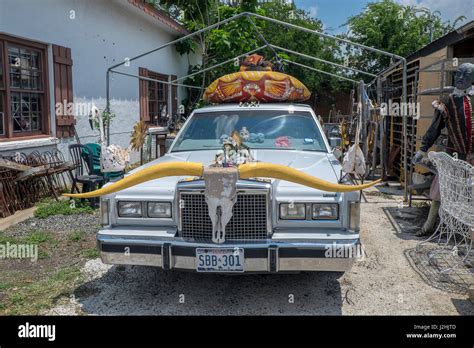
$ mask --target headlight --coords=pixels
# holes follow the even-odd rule
[[[142,217],[142,202],[133,202],[119,201],[118,204],[118,215],[121,217]]]
[[[148,217],[155,218],[171,218],[172,215],[171,210],[171,203],[169,202],[148,202],[147,207]]]
[[[303,203],[281,203],[280,206],[280,219],[291,220],[302,220],[306,219],[306,205]]]
[[[102,226],[106,226],[109,225],[109,199],[103,199],[101,198],[100,204],[101,224]]]
[[[360,227],[360,202],[351,202],[349,203],[350,209],[350,215],[349,226],[350,230],[357,231],[359,231]]]
[[[312,204],[312,219],[324,219],[337,220],[338,218],[338,204],[330,203],[332,204],[322,203],[314,203],[316,204]]]

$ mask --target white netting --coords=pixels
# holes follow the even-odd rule
[[[427,240],[419,244],[422,244],[434,239],[438,238],[439,245],[442,237],[446,237],[446,242],[439,249],[432,252],[430,256],[431,261],[441,261],[446,262],[442,272],[452,271],[464,262],[469,258],[472,245],[472,231],[474,228],[474,202],[473,198],[474,184],[474,167],[468,163],[454,158],[445,153],[430,152],[428,156],[430,160],[436,167],[438,174],[439,185],[441,200],[439,213],[440,219],[440,223],[434,234]],[[454,256],[451,263],[446,256]]]
[[[467,226],[474,227],[474,202],[473,197],[474,171],[474,167],[465,161],[455,159],[444,153],[430,152],[428,156],[430,160],[436,167],[439,181],[441,198],[441,209],[444,215],[451,215],[454,219]]]

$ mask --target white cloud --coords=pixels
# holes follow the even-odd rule
[[[317,13],[318,11],[318,7],[316,6],[310,6],[308,9],[310,17],[315,18],[316,18]]]
[[[474,8],[472,4],[471,0],[395,0],[399,3],[403,5],[414,5],[418,7],[424,7],[429,9],[432,11],[438,11],[441,13],[443,20],[449,20],[453,21],[460,16],[465,16],[467,19],[460,23],[460,25],[464,24],[474,19]]]

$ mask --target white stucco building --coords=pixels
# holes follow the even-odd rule
[[[57,146],[67,157],[69,144],[76,143],[72,126],[74,122],[81,143],[97,142],[99,133],[90,127],[88,117],[90,107],[94,104],[102,111],[105,107],[106,83],[106,72],[109,67],[157,47],[187,33],[183,27],[165,14],[140,0],[0,0],[0,155],[8,155],[17,151],[27,153],[36,150],[42,152]],[[167,85],[114,74],[111,80],[111,111],[116,115],[111,126],[111,143],[128,147],[133,124],[142,119],[154,124],[167,122],[161,115],[164,107],[166,113],[174,113],[185,96],[185,90]],[[195,64],[199,56],[189,57],[178,53],[173,45],[121,67],[121,71],[135,75],[139,74],[159,79],[167,80],[187,74],[189,64]],[[57,106],[72,102],[73,116],[60,114],[61,108]],[[137,154],[132,154],[132,161],[137,159]]]

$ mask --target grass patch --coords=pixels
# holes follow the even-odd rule
[[[71,242],[79,242],[84,240],[86,236],[86,232],[81,230],[80,230],[72,232],[68,237],[68,240]]]
[[[99,257],[99,252],[97,248],[88,248],[83,250],[82,249],[81,254],[82,256],[89,259],[93,259]]]
[[[0,261],[0,315],[38,315],[66,300],[83,281],[80,270],[83,264],[89,259],[98,257],[99,253],[95,248],[95,241],[94,234],[87,231],[86,227],[78,226],[67,234],[57,228],[55,223],[54,229],[46,227],[37,228],[28,226],[19,230],[17,234],[13,234],[15,230],[0,231],[0,244],[29,244],[38,246],[38,263],[27,260],[6,259]],[[88,213],[94,210],[88,206],[82,206],[70,207],[68,201],[57,202],[49,200],[40,202],[39,216],[44,217],[60,213]]]
[[[66,200],[54,201],[46,200],[48,201],[43,201],[38,204],[38,207],[34,214],[38,218],[45,218],[49,216],[56,215],[69,215],[85,213],[93,213],[94,209],[87,203],[83,203],[79,200]]]
[[[47,251],[43,249],[39,249],[38,252],[38,259],[41,260],[47,259],[50,255],[51,254]]]
[[[24,241],[30,244],[41,244],[45,243],[52,244],[57,244],[57,240],[49,233],[41,231],[33,231],[33,232],[28,235],[28,236],[24,238]]]
[[[11,236],[7,236],[2,233],[0,233],[0,244],[4,244],[8,243],[13,244],[18,244],[22,241],[18,238],[12,237]]]
[[[43,310],[52,307],[57,299],[62,296],[69,296],[73,290],[82,280],[79,267],[65,267],[54,273],[45,279],[18,286],[16,290],[7,295],[5,300],[0,305],[0,314],[5,315],[37,315]]]
[[[41,231],[35,231],[24,238],[24,242],[29,244],[38,245],[38,259],[45,259],[49,257],[51,250],[58,246],[59,242],[54,236],[49,233]]]
[[[22,245],[26,244],[38,246],[38,259],[44,259],[50,256],[50,251],[58,246],[59,242],[51,233],[46,232],[37,230],[39,231],[34,231],[25,237],[17,237],[7,236],[3,234],[0,234],[0,244],[6,245],[7,243],[11,244]]]
[[[54,245],[58,243],[58,242],[51,233],[39,230],[35,230],[37,231],[33,231],[25,237],[16,237],[5,235],[4,233],[0,233],[0,244],[5,244],[8,242],[11,244],[41,244],[45,243]]]
[[[0,283],[0,291],[3,290],[7,289],[11,286],[9,284],[5,283]]]

